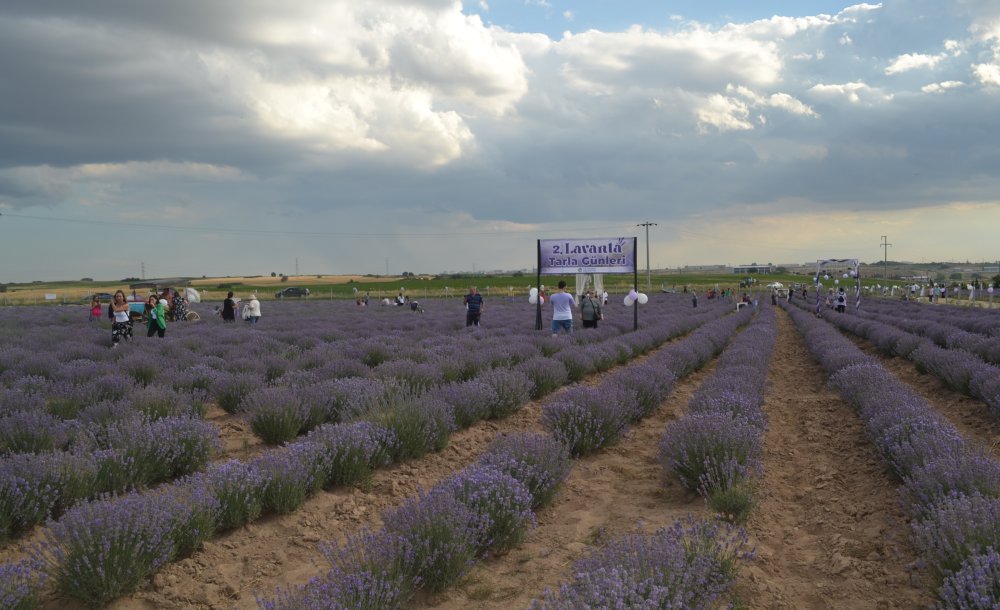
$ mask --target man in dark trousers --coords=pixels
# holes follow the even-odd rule
[[[467,309],[466,322],[466,326],[479,326],[481,314],[484,308],[484,302],[483,298],[476,288],[469,287],[469,293],[464,297],[463,302]]]

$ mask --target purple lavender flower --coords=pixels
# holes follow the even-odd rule
[[[408,359],[397,359],[381,363],[372,369],[372,374],[377,378],[385,380],[396,380],[408,387],[414,394],[421,394],[443,381],[443,376],[439,368],[433,364],[416,362]]]
[[[514,369],[527,375],[534,384],[530,395],[531,399],[537,399],[565,385],[569,380],[569,373],[564,363],[558,359],[539,356],[523,361]]]
[[[968,494],[980,493],[988,497],[1000,497],[1000,463],[996,462],[983,450],[969,448],[955,454],[942,456],[915,469],[905,479],[901,493],[910,512],[918,518],[927,515],[937,504],[953,493]]]
[[[508,551],[523,540],[529,528],[534,526],[535,520],[531,508],[533,500],[525,485],[513,477],[491,466],[475,464],[441,482],[435,489],[452,494],[473,512],[477,529],[478,553],[488,552],[499,554]]]
[[[521,408],[530,398],[533,387],[532,381],[522,372],[509,369],[493,369],[480,374],[477,379],[490,385],[496,393],[497,400],[490,408],[490,418],[496,419],[507,417]]]
[[[117,597],[135,590],[148,576],[169,561],[174,549],[170,533],[170,515],[160,503],[136,494],[120,497],[113,497],[77,505],[43,532],[44,540],[39,550],[39,559],[60,592],[91,606],[100,606]]]
[[[542,406],[542,422],[555,438],[566,445],[572,455],[586,455],[618,441],[624,432],[637,409],[636,405],[630,402],[628,394],[624,394],[615,387],[605,386],[598,388],[577,385],[569,388],[555,399]]]
[[[0,608],[15,610],[30,610],[37,606],[40,591],[45,581],[45,574],[39,570],[37,563],[29,560],[15,563],[0,564]]]
[[[927,563],[937,583],[941,583],[945,577],[958,571],[968,557],[985,553],[990,549],[1000,548],[1000,499],[985,497],[978,493],[972,495],[952,494],[935,504],[924,519],[912,522],[914,544]]]
[[[575,564],[573,581],[560,587],[558,591],[547,591],[544,600],[532,602],[531,610],[573,610],[581,608],[712,608],[734,580],[738,565],[752,557],[752,553],[745,550],[747,538],[744,532],[706,521],[702,522],[676,523],[673,527],[650,534],[631,534],[615,540]]]
[[[489,415],[491,408],[498,400],[497,394],[491,385],[475,378],[467,381],[453,382],[440,385],[431,392],[432,397],[449,405],[452,409],[456,427],[460,429],[467,427]]]
[[[477,515],[453,494],[438,489],[407,501],[400,507],[388,510],[383,516],[384,535],[397,536],[405,542],[411,552],[406,558],[406,570],[431,592],[437,592],[452,584],[467,572],[476,555],[478,538],[477,534],[481,527]]]
[[[372,470],[390,463],[390,449],[398,444],[394,433],[387,429],[369,422],[355,422],[344,424],[330,424],[322,426],[311,432],[304,441],[322,446],[327,455],[325,461],[327,468],[325,476],[327,486],[353,485],[367,481],[371,476]]]
[[[572,463],[567,447],[549,435],[540,433],[526,432],[497,437],[479,460],[482,465],[490,466],[510,475],[522,483],[532,496],[532,507],[537,508],[550,503],[559,487],[570,474]]]
[[[261,496],[263,512],[283,514],[292,512],[301,506],[309,495],[324,485],[324,474],[328,469],[325,451],[321,445],[310,443],[297,443],[289,446],[285,451],[273,451],[257,457],[250,465],[263,475]]]
[[[219,406],[229,413],[237,412],[245,398],[262,387],[262,381],[259,376],[249,373],[229,373],[221,375],[217,378],[213,387],[214,396]]]
[[[218,529],[223,530],[234,529],[254,520],[262,513],[262,493],[265,479],[257,467],[237,460],[231,460],[223,463],[212,465],[203,475],[211,489],[213,495],[219,502]]]
[[[961,569],[946,578],[938,592],[942,601],[938,608],[944,609],[969,610],[994,610],[997,606],[997,600],[1000,600],[1000,553],[991,547],[985,553],[969,557],[962,565]]]
[[[447,445],[450,434],[455,428],[454,418],[451,407],[446,403],[430,396],[416,397],[404,388],[387,387],[382,396],[371,404],[364,418],[389,430],[395,435],[397,443],[390,452],[393,462],[399,462],[418,457],[430,451],[439,451]]]
[[[667,397],[673,389],[676,379],[673,374],[669,371],[648,363],[641,363],[619,369],[610,374],[602,383],[624,397],[623,401],[635,407],[630,417],[630,422],[636,422],[652,413]]]
[[[686,488],[692,490],[699,490],[704,481],[713,481],[723,489],[740,481],[727,481],[725,473],[734,473],[743,476],[762,472],[762,441],[758,430],[741,416],[734,416],[727,412],[691,413],[670,424],[660,443],[660,460],[664,468],[675,473]]]
[[[253,432],[267,444],[276,445],[292,440],[305,430],[310,422],[310,408],[302,402],[296,392],[287,388],[268,387],[259,390],[243,400],[240,408],[249,422]]]

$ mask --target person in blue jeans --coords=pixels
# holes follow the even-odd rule
[[[469,287],[469,293],[464,298],[463,302],[467,309],[466,322],[466,326],[479,326],[481,314],[484,308],[484,299],[476,288]]]
[[[573,296],[565,291],[566,282],[561,280],[558,284],[558,290],[549,297],[553,307],[552,330],[553,336],[557,335],[560,329],[565,329],[567,334],[572,334],[572,326],[573,318],[572,309],[575,305],[575,300]]]

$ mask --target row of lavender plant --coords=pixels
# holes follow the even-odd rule
[[[439,591],[451,585],[464,575],[477,559],[507,551],[521,541],[535,521],[533,510],[548,504],[569,473],[571,465],[567,449],[547,435],[535,433],[520,433],[497,438],[477,463],[449,477],[430,490],[383,514],[384,527],[377,531],[366,529],[347,537],[344,542],[321,545],[321,550],[331,565],[329,572],[302,586],[279,590],[274,598],[258,598],[259,607],[266,610],[387,610],[403,607],[418,588]]]
[[[746,324],[752,315],[751,310],[745,309],[738,313],[719,318],[702,326],[685,338],[657,352],[644,362],[625,367],[610,374],[596,387],[581,385],[573,386],[542,406],[542,424],[559,440],[568,446],[574,456],[586,455],[618,441],[630,425],[645,417],[663,401],[672,389],[675,382],[701,367],[721,351],[738,328]]]
[[[587,336],[585,345],[570,337],[547,338],[490,350],[491,358],[464,359],[459,356],[434,362],[399,359],[383,361],[372,369],[373,379],[324,381],[298,376],[281,378],[277,387],[250,392],[240,398],[239,410],[245,414],[253,431],[267,443],[276,444],[288,441],[322,423],[352,419],[352,399],[367,394],[366,387],[378,386],[381,380],[404,383],[414,395],[430,393],[441,397],[454,406],[458,426],[463,428],[482,418],[503,417],[517,409],[527,398],[520,395],[510,396],[503,382],[509,375],[500,371],[512,370],[530,377],[530,398],[538,398],[569,382],[578,381],[588,374],[606,370],[650,349],[665,340],[688,331],[707,320],[725,314],[723,309],[718,308],[696,315],[673,316],[657,323],[645,333],[606,338],[599,335]],[[446,370],[459,371],[459,375],[445,375]]]
[[[952,326],[972,333],[990,337],[1000,337],[1000,319],[995,310],[942,304],[929,307],[916,301],[906,301],[879,299],[866,300],[864,309],[878,313],[889,314],[910,318],[920,318]]]
[[[921,554],[935,583],[942,608],[995,608],[1000,601],[1000,565],[996,552],[1000,544],[1000,463],[991,458],[987,449],[963,438],[954,426],[911,389],[882,367],[877,360],[863,353],[829,324],[805,312],[788,309],[806,340],[810,352],[830,377],[830,383],[857,412],[864,423],[866,434],[882,458],[902,481],[900,496],[910,516],[914,543]]]
[[[712,608],[733,583],[740,562],[751,559],[754,553],[746,550],[747,536],[745,532],[714,520],[697,521],[690,519],[650,534],[636,533],[618,539],[574,563],[572,580],[544,593],[543,598],[532,602],[531,610],[574,610],[578,608]],[[646,362],[617,371],[596,389],[588,389],[572,394],[565,392],[557,400],[543,406],[543,416],[554,437],[561,440],[575,456],[589,453],[618,440],[628,424],[650,413],[671,391],[675,381],[699,369],[726,346],[734,333],[751,320],[752,310],[746,309],[740,313],[704,326],[689,337],[660,351]],[[738,363],[740,356],[735,350],[727,362]]]
[[[186,427],[169,418],[157,422],[135,421],[122,403],[102,403],[85,411],[101,433],[91,436],[116,439],[127,445],[88,453],[79,447],[38,457],[19,455],[4,460],[0,469],[0,487],[14,491],[0,508],[0,532],[8,535],[25,529],[49,516],[58,515],[77,500],[132,487],[146,485],[193,472],[203,466],[218,442],[212,428],[186,419]],[[660,333],[631,334],[616,345],[601,345],[583,350],[565,349],[566,359],[528,358],[519,369],[530,377],[530,383],[522,375],[489,369],[478,379],[442,385],[435,395],[452,406],[457,426],[464,427],[483,417],[501,417],[511,413],[527,400],[525,388],[530,387],[529,395],[537,397],[591,370],[601,370],[650,348],[653,343],[689,329],[707,317],[720,314],[722,310],[663,325]],[[284,379],[290,386],[267,387],[250,396],[254,427],[263,437],[274,442],[285,441],[324,422],[356,419],[371,397],[385,392],[387,384],[376,378],[345,378],[319,382],[314,378],[290,375]],[[58,437],[59,430],[71,424],[50,420],[48,415],[24,410],[5,419],[26,425],[0,427],[0,432],[15,438],[22,428],[25,436]],[[505,349],[490,351],[492,362],[514,363],[525,350]],[[402,375],[384,376],[387,380],[402,379],[413,394],[424,388],[418,377]],[[567,340],[555,340],[545,345],[561,348],[574,345]],[[135,460],[122,464],[122,449]],[[246,387],[252,387],[253,377],[245,373]],[[396,362],[415,364],[410,361],[389,361],[378,366],[386,366]],[[134,433],[124,434],[119,431],[128,426]],[[167,460],[162,456],[181,451]],[[184,462],[184,468],[172,466],[177,462]],[[192,438],[191,428],[201,436]],[[465,368],[475,370],[466,360]],[[45,448],[36,443],[34,449]]]
[[[766,376],[776,337],[774,309],[765,305],[751,323],[720,356],[715,372],[700,385],[689,402],[684,416],[668,424],[659,446],[660,462],[666,471],[677,476],[684,487],[705,497],[710,507],[727,519],[737,522],[744,522],[754,506],[755,480],[763,471],[763,437],[768,421],[762,408],[766,391]]]
[[[940,347],[952,349],[961,349],[972,353],[985,361],[1000,365],[1000,315],[990,310],[983,310],[974,321],[979,323],[975,327],[982,327],[985,332],[972,332],[959,327],[951,317],[943,317],[939,308],[922,306],[895,309],[886,303],[858,311],[856,315],[894,326],[918,336],[927,337]]]
[[[381,408],[375,407],[369,409],[369,417],[385,424],[398,434],[389,451],[390,459],[405,459],[426,451],[442,448],[453,425],[450,411],[446,405],[429,400],[421,403],[408,401],[407,392],[391,392],[384,395]],[[271,470],[281,471],[262,478],[265,483],[279,490],[278,496],[286,499],[270,503],[278,507],[296,507],[314,487],[306,481],[300,480],[289,482],[288,477],[294,478],[295,472],[313,472],[298,462],[296,468],[279,468],[283,464],[287,464],[287,457],[273,457],[277,455],[314,455],[316,450],[298,449],[309,442],[292,445],[287,453],[265,455],[257,460],[264,464],[275,465]],[[66,593],[73,595],[76,581],[56,578],[57,586]],[[137,504],[129,500],[120,500],[124,510],[138,511]],[[57,560],[46,563],[48,573],[56,571],[62,560],[58,554]],[[115,500],[109,499],[105,501],[109,511],[118,505]],[[393,403],[399,408],[391,408],[384,403],[400,397],[404,399]],[[69,512],[66,517],[50,529],[54,531],[61,531],[58,525],[70,518]],[[88,566],[101,564],[95,559],[82,560]],[[120,587],[112,586],[102,587],[102,590],[121,591]],[[251,481],[255,478],[245,473],[241,480]],[[150,570],[159,567],[162,562],[152,562]],[[285,508],[271,508],[276,512],[281,512]],[[636,345],[649,345],[644,341]],[[95,595],[84,591],[84,595]],[[669,338],[661,336],[660,341]],[[281,484],[273,484],[276,479]],[[139,560],[136,565],[144,565]],[[100,582],[100,578],[90,579]]]
[[[455,539],[466,540],[469,517],[449,509],[454,493],[444,493],[448,500],[443,506],[435,499],[438,494],[433,490],[382,516],[387,527],[378,533],[366,531],[349,538],[345,544],[328,547],[325,554],[334,568],[325,577],[314,579],[305,586],[279,592],[276,598],[259,600],[260,607],[270,610],[299,608],[399,608],[419,585],[435,591],[450,585],[466,571],[476,555],[476,545],[466,542],[455,545]],[[616,442],[629,424],[648,414],[665,399],[674,385],[676,375],[648,362],[621,368],[611,374],[596,388],[574,385],[543,407],[543,422],[553,435],[534,437],[546,456],[558,451],[560,459],[546,458],[546,462],[559,463]],[[749,310],[740,316],[728,316],[706,324],[683,340],[662,351],[672,354],[669,360],[680,375],[691,373],[718,352],[731,334],[751,317]],[[555,489],[547,484],[543,500],[533,491],[535,509],[547,503]],[[521,539],[520,533],[516,536],[495,536],[491,539],[503,540],[504,551]],[[451,490],[455,479],[469,481],[471,475],[460,474],[438,487]],[[495,465],[494,448],[483,457],[488,464]],[[411,530],[403,533],[395,525],[398,521]],[[539,450],[522,451],[519,460]],[[500,438],[500,446],[507,447],[509,442]],[[487,484],[478,495],[486,495]],[[480,556],[486,553],[488,549],[479,549]],[[473,522],[484,517],[473,515]],[[413,548],[424,550],[414,553]]]
[[[0,544],[52,517],[57,517],[79,501],[170,480],[202,470],[221,447],[217,428],[203,421],[188,417],[169,417],[153,420],[143,417],[123,417],[109,409],[98,430],[92,430],[88,447],[34,454],[20,453],[0,459]],[[19,424],[27,424],[26,431],[32,431],[31,425],[48,425],[29,415],[19,417]]]
[[[1000,368],[987,363],[977,356],[962,349],[947,349],[936,346],[930,339],[920,337],[889,324],[850,314],[828,315],[828,320],[836,326],[869,341],[885,354],[907,358],[913,362],[921,372],[933,374],[955,390],[983,401],[990,409],[994,417],[1000,418]]]

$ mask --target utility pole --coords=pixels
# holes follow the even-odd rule
[[[295,275],[298,276],[299,274],[299,270],[298,257],[296,257],[295,260]]]
[[[887,248],[893,245],[887,242],[887,236],[883,235],[881,238],[882,242],[880,245],[884,250],[883,280],[883,285],[887,284]]]
[[[145,280],[145,271],[144,262],[141,262],[141,279]]]
[[[635,225],[638,227],[645,227],[646,235],[646,255],[647,277],[647,292],[651,291],[650,269],[649,258],[649,226],[657,226],[658,223],[646,222]]]

